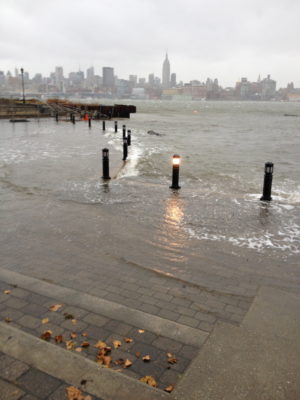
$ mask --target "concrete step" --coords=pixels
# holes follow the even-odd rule
[[[262,287],[241,326],[237,327],[222,323],[218,323],[213,332],[186,373],[177,386],[173,394],[174,398],[182,400],[295,400],[300,399],[300,370],[299,366],[300,354],[300,295],[272,288]]]

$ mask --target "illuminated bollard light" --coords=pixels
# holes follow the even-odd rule
[[[126,136],[126,125],[123,125],[122,129],[123,127],[123,140]]]
[[[269,162],[265,163],[264,185],[263,188],[263,194],[260,200],[265,201],[271,201],[272,199],[271,194],[272,186],[273,172],[274,166],[272,162]]]
[[[105,148],[103,149],[102,150],[102,154],[103,170],[103,174],[102,179],[106,179],[107,180],[111,179],[109,175],[109,149]]]
[[[118,129],[118,122],[116,121],[114,122],[115,126],[115,133],[117,133]]]
[[[91,128],[91,118],[89,116],[89,121],[88,119],[89,124],[89,128]]]
[[[103,119],[102,124],[102,130],[105,131],[106,129],[105,122]]]
[[[123,160],[124,162],[127,158],[128,152],[128,146],[127,137],[123,138]]]
[[[131,130],[128,130],[127,133],[127,143],[129,147],[131,144]]]
[[[172,184],[170,187],[170,188],[175,189],[180,189],[179,182],[179,173],[180,159],[181,159],[179,155],[173,155],[173,159],[172,162],[173,166],[172,173]]]

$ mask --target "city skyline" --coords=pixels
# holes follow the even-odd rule
[[[63,65],[65,71],[84,70],[93,65],[98,74],[101,67],[106,65],[115,67],[119,78],[126,78],[132,73],[145,78],[152,72],[157,76],[161,76],[161,57],[167,48],[173,66],[177,74],[177,81],[202,80],[209,76],[217,76],[223,87],[229,86],[246,75],[252,82],[258,75],[265,76],[271,73],[276,78],[279,87],[284,87],[290,80],[300,87],[300,56],[297,50],[300,31],[298,20],[300,13],[300,4],[295,0],[266,0],[263,4],[257,0],[239,2],[235,0],[228,0],[225,7],[221,0],[206,1],[202,0],[179,0],[159,2],[155,0],[127,0],[125,4],[120,0],[113,2],[91,0],[87,6],[76,0],[72,2],[68,0],[51,2],[51,7],[46,8],[45,3],[34,0],[23,2],[15,0],[10,1],[0,0],[0,26],[1,70],[23,67],[33,73],[41,72],[45,75],[49,75],[51,66]]]

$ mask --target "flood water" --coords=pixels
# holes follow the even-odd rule
[[[67,242],[92,234],[89,251],[95,247],[143,267],[157,270],[201,284],[201,271],[209,271],[215,276],[231,271],[232,276],[257,273],[280,279],[282,273],[291,284],[299,281],[300,225],[300,178],[299,173],[300,103],[197,102],[136,101],[137,114],[132,114],[130,120],[119,121],[119,132],[115,135],[112,121],[107,122],[107,130],[102,132],[102,121],[93,121],[91,130],[84,121],[75,124],[47,119],[15,124],[0,120],[0,191],[2,203],[11,202],[19,195],[40,199],[44,204],[50,201],[74,214],[74,225],[70,228],[56,220],[51,223]],[[264,165],[268,160],[274,163],[272,202],[264,203],[259,200],[262,193]],[[173,153],[181,155],[180,176],[181,190],[171,191],[171,161]],[[113,179],[106,183],[101,180],[101,149],[107,146],[110,150],[111,172]],[[122,164],[122,123],[131,129],[132,142],[127,163]],[[246,269],[242,267],[247,259],[253,261]],[[77,206],[82,205],[79,225]],[[149,134],[150,129],[160,135]],[[285,116],[292,113],[299,116]]]

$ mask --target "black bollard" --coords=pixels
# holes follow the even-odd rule
[[[114,122],[115,126],[115,133],[117,133],[118,129],[118,122],[116,121]]]
[[[124,162],[127,158],[128,152],[128,147],[127,138],[125,138],[127,137],[123,138],[123,160]]]
[[[57,114],[56,112],[55,119],[56,117],[56,122],[58,122],[59,118],[58,112]]]
[[[102,179],[106,179],[107,180],[111,179],[109,175],[109,149],[105,148],[102,150],[103,164],[103,174]]]
[[[106,130],[105,121],[104,119],[102,122],[102,130],[105,131]]]
[[[179,172],[180,160],[180,156],[178,155],[173,155],[173,159],[172,164],[173,162],[172,179],[172,184],[170,187],[170,188],[175,189],[180,189],[179,182]]]
[[[73,122],[73,113],[70,113],[70,121]]]
[[[91,118],[89,116],[89,121],[88,119],[89,124],[89,128],[91,128]]]
[[[123,125],[123,140],[126,136],[126,125]]]
[[[76,115],[72,114],[72,121],[74,125],[76,121],[75,119],[75,116]]]
[[[127,143],[129,147],[131,144],[131,130],[128,130],[127,133]]]
[[[260,200],[265,201],[271,201],[272,199],[271,194],[272,184],[273,172],[274,166],[272,162],[269,162],[265,163],[264,185],[263,188],[263,194]]]

